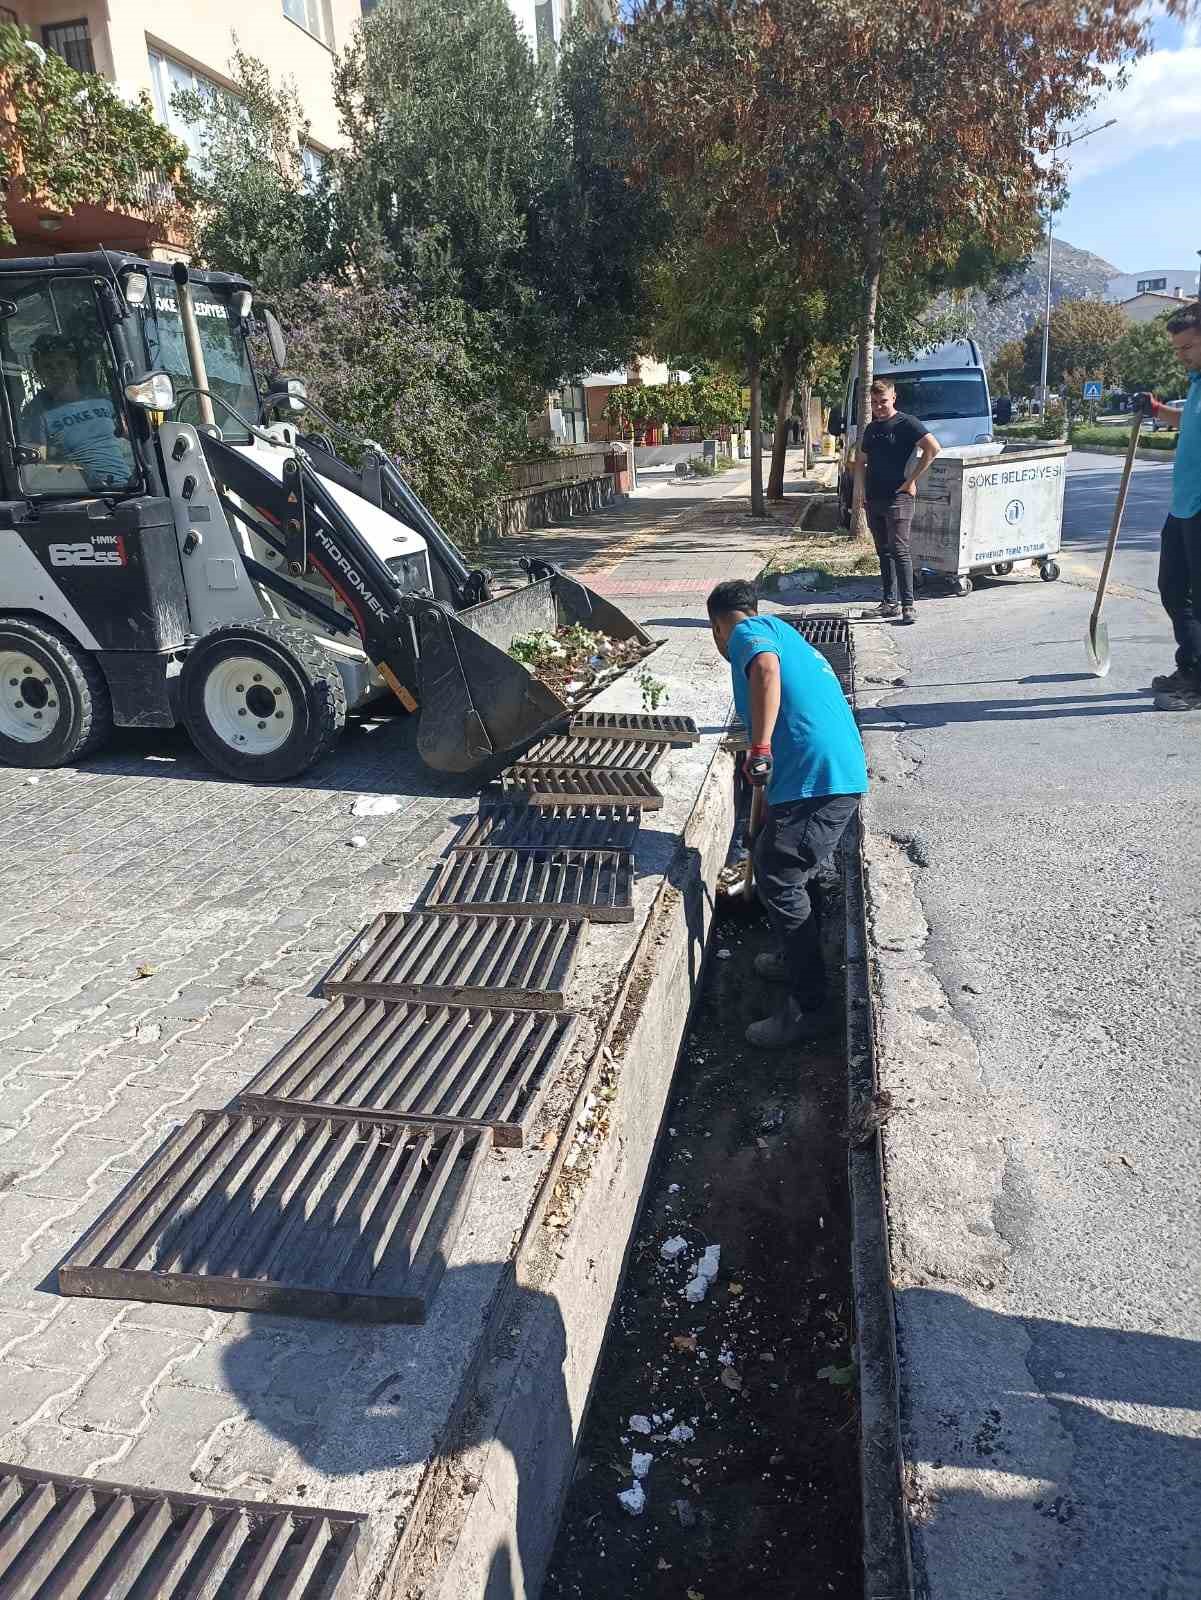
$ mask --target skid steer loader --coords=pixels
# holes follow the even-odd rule
[[[495,596],[488,572],[472,570],[381,448],[362,442],[352,466],[308,408],[302,379],[260,381],[250,354],[252,287],[239,277],[102,252],[0,260],[0,762],[48,768],[81,759],[101,747],[114,725],[148,728],[184,725],[197,748],[223,773],[249,781],[281,780],[303,772],[331,749],[350,710],[391,693],[417,718],[416,747],[429,767],[454,774],[486,769],[568,717],[573,708],[507,652],[516,635],[581,623],[625,644],[625,666],[656,648],[647,634],[608,601],[545,563],[525,563],[527,585]],[[264,318],[277,370],[287,365],[282,332],[269,311]]]

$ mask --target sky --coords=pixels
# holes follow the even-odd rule
[[[1201,243],[1201,206],[1198,202],[1197,174],[1201,169],[1201,21],[1184,27],[1160,15],[1153,23],[1154,51],[1132,65],[1125,88],[1111,91],[1079,127],[1088,129],[1115,116],[1117,125],[1091,137],[1072,152],[1069,203],[1056,220],[1055,234],[1077,247],[1093,251],[1126,273],[1149,268],[1197,268]]]

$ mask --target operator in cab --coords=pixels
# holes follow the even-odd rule
[[[731,666],[735,704],[751,740],[743,768],[751,786],[766,789],[767,813],[752,846],[757,889],[779,948],[756,957],[755,973],[787,991],[778,1013],[747,1028],[747,1042],[761,1049],[785,1048],[830,1029],[827,982],[821,944],[821,892],[818,876],[830,860],[868,787],[865,754],[853,714],[830,663],[791,626],[772,615],[759,615],[756,591],[745,581],[718,584],[706,603],[716,647]]]
[[[31,350],[33,369],[41,390],[23,407],[19,422],[20,443],[35,449],[50,464],[72,465],[81,473],[88,488],[97,492],[128,487],[135,470],[131,447],[122,434],[122,419],[110,394],[94,392],[98,386],[84,382],[81,354],[71,337],[58,333],[43,333],[35,340]]]

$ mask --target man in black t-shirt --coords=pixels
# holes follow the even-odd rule
[[[860,447],[866,463],[866,510],[881,566],[882,588],[881,616],[892,618],[900,614],[904,623],[916,622],[910,535],[917,481],[939,452],[941,447],[922,421],[911,415],[897,411],[895,386],[883,377],[872,383],[870,394],[872,420],[864,432]],[[916,450],[920,457],[910,473],[909,464]]]

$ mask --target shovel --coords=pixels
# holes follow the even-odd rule
[[[1085,642],[1087,659],[1091,670],[1098,677],[1105,677],[1110,669],[1111,659],[1107,624],[1101,620],[1101,616],[1109,575],[1126,502],[1132,470],[1136,455],[1143,417],[1142,411],[1135,413],[1107,545]]]
[[[754,899],[753,887],[754,883],[753,846],[761,826],[764,802],[764,789],[756,786],[752,791],[751,813],[747,839],[748,848],[746,859],[741,865],[724,868],[718,882],[717,896],[725,903],[738,902],[742,904],[752,904]]]

